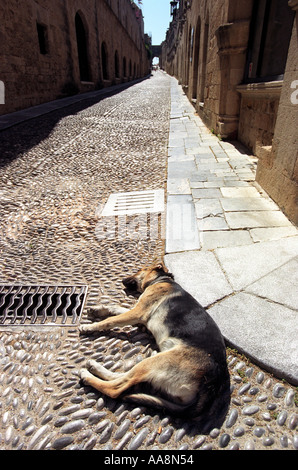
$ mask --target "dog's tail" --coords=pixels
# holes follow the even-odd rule
[[[196,423],[201,429],[201,433],[207,433],[215,427],[220,428],[223,423],[229,408],[231,395],[230,378],[228,371],[220,377],[220,382],[212,383],[207,383],[200,391],[200,398],[194,407],[190,410],[189,417],[193,416]]]

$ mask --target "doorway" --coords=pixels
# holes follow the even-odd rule
[[[82,81],[90,81],[90,75],[88,55],[87,36],[85,28],[81,17],[79,13],[77,13],[75,19],[76,35],[77,39],[78,57],[79,61],[80,79]]]

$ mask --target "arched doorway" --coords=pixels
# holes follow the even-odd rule
[[[116,49],[114,58],[115,64],[115,78],[120,78],[119,61],[119,55],[117,50]]]
[[[206,71],[208,55],[209,41],[209,19],[208,16],[204,26],[203,39],[203,51],[201,71],[200,84],[200,94],[199,99],[201,103],[203,103],[205,99],[205,95],[206,75]]]
[[[87,38],[87,34],[81,16],[78,11],[75,17],[76,36],[77,40],[78,55],[79,63],[80,77],[81,81],[90,81],[90,72],[88,56]]]
[[[193,80],[192,95],[192,99],[195,100],[197,99],[197,95],[199,68],[199,60],[200,44],[201,26],[201,22],[199,17],[197,24],[195,32],[194,47],[193,71]]]
[[[123,57],[123,77],[126,77],[126,57]]]
[[[105,42],[103,42],[101,47],[101,51],[102,67],[103,79],[106,80],[109,78],[108,67],[108,58],[107,47]]]
[[[188,32],[188,38],[186,48],[187,54],[186,52],[185,69],[185,85],[188,86],[189,82],[190,66],[192,62],[192,49],[191,45],[192,29],[190,25]]]

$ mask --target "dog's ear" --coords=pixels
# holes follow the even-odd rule
[[[164,264],[165,263],[161,262],[157,264],[155,268],[158,271],[162,271],[166,273],[168,272],[168,270]]]

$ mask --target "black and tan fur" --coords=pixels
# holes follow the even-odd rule
[[[87,368],[81,370],[81,378],[84,384],[88,385],[113,398],[122,397],[127,401],[133,401],[146,406],[162,408],[176,415],[180,415],[185,418],[205,417],[204,420],[225,412],[229,403],[230,380],[227,368],[225,346],[223,338],[215,322],[199,303],[179,285],[174,281],[173,277],[162,263],[140,270],[135,275],[125,279],[123,283],[127,290],[141,294],[135,306],[130,310],[115,306],[111,307],[99,306],[90,310],[89,314],[94,318],[113,315],[99,322],[81,326],[81,333],[89,333],[106,330],[127,325],[143,324],[154,336],[160,352],[143,360],[126,373],[113,373],[94,361],[88,361]],[[150,393],[132,393],[133,388],[140,383],[150,384]]]

